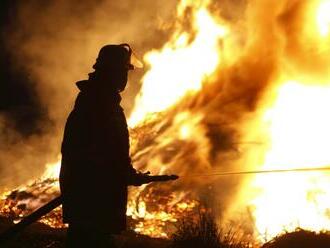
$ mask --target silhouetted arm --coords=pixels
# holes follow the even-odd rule
[[[147,184],[153,182],[163,182],[168,181],[175,180],[179,178],[179,176],[175,175],[150,175],[150,172],[144,173],[138,172],[130,177],[129,178],[128,185],[136,186],[140,186],[144,184]]]

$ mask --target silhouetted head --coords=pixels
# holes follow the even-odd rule
[[[108,79],[105,83],[112,84],[108,86],[115,89],[115,90],[122,91],[125,89],[127,83],[128,75],[128,71],[134,69],[134,67],[131,63],[131,58],[132,50],[128,44],[122,44],[118,45],[107,45],[101,48],[99,54],[93,67],[95,71],[101,78]]]

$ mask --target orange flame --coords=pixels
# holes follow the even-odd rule
[[[211,15],[207,9],[209,1],[181,1],[177,9],[178,17],[177,30],[159,52],[154,50],[148,53],[144,57],[145,61],[150,67],[149,71],[145,74],[142,80],[142,87],[139,95],[136,100],[135,108],[129,119],[130,126],[134,126],[144,119],[149,114],[163,111],[177,102],[188,92],[195,92],[201,89],[202,81],[214,72],[220,62],[218,44],[220,39],[227,35],[228,29]],[[190,32],[183,29],[182,25],[185,13],[188,7],[192,8],[192,14],[191,18],[192,26]]]

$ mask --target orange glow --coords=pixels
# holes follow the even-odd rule
[[[129,119],[130,126],[134,126],[144,119],[149,114],[163,111],[180,100],[183,96],[189,92],[195,92],[200,90],[203,80],[213,73],[221,60],[219,53],[218,44],[220,39],[226,36],[229,31],[225,26],[217,22],[207,9],[209,1],[196,1],[192,2],[186,1],[182,1],[178,8],[178,20],[183,19],[184,11],[187,6],[193,7],[192,25],[196,36],[190,44],[189,39],[193,34],[181,29],[179,26],[178,29],[160,51],[153,50],[145,55],[144,59],[150,67],[149,71],[145,74],[142,80],[142,86],[140,94],[136,100],[135,108]]]
[[[43,175],[42,174],[42,178],[58,178],[60,172],[61,162],[61,157],[59,154],[58,158],[59,157],[57,162],[51,163],[46,164],[46,169]]]
[[[266,170],[277,169],[306,168],[329,166],[330,162],[330,117],[327,113],[330,105],[330,87],[303,85],[297,82],[291,81],[282,85],[278,92],[278,97],[273,107],[265,113],[264,119],[269,125],[271,144],[270,150],[266,154],[265,162],[262,168]],[[330,204],[330,174],[326,172],[310,172],[306,173],[292,173],[269,175],[258,175],[253,182],[253,186],[258,192],[258,196],[249,203],[253,206],[256,222],[257,232],[263,237],[271,238],[284,231],[292,231],[299,227],[316,231],[330,230],[330,220],[329,216]]]
[[[319,32],[322,37],[325,37],[329,35],[330,25],[330,14],[329,16],[330,10],[330,1],[328,0],[323,0],[319,5],[317,12],[317,20],[318,28]]]

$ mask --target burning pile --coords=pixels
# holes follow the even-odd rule
[[[205,203],[224,221],[239,222],[242,231],[260,241],[268,240],[284,230],[291,230],[300,227],[316,231],[330,228],[330,175],[322,172],[278,175],[263,175],[244,177],[220,178],[195,176],[208,174],[214,171],[306,168],[326,166],[330,164],[330,119],[326,113],[330,104],[330,19],[328,14],[330,10],[330,0],[299,1],[274,0],[264,1],[237,1],[181,0],[177,8],[177,19],[172,36],[162,49],[150,51],[143,57],[149,67],[142,80],[142,86],[129,121],[131,128],[131,154],[134,166],[143,171],[149,170],[154,174],[181,174],[182,180],[168,184],[145,186],[131,190],[127,215],[131,217],[134,230],[148,235],[165,237],[170,231],[165,223],[174,222],[197,209],[201,202]],[[56,181],[47,180],[10,193],[1,203],[1,213],[17,217],[23,214],[27,205],[29,209],[50,199],[57,190]],[[60,226],[58,210],[41,220],[55,226]]]
[[[157,188],[151,187],[148,190],[144,190],[144,195],[140,195],[136,198],[131,197],[129,203],[127,212],[129,227],[136,232],[154,237],[159,237],[166,238],[168,234],[173,232],[175,228],[173,224],[179,219],[188,215],[196,212],[196,208],[200,204],[195,200],[190,200],[187,196],[183,199],[178,198],[178,194],[165,194],[161,192],[155,192]],[[1,215],[11,219],[15,223],[19,222],[22,218],[30,214],[41,206],[49,202],[59,194],[58,180],[55,178],[50,178],[39,180],[23,188],[5,193],[0,202]],[[62,228],[67,226],[62,223],[62,212],[61,207],[57,207],[39,221],[54,228]],[[86,201],[91,201],[87,196]],[[97,201],[103,201],[100,197]],[[148,204],[148,210],[146,207]]]

